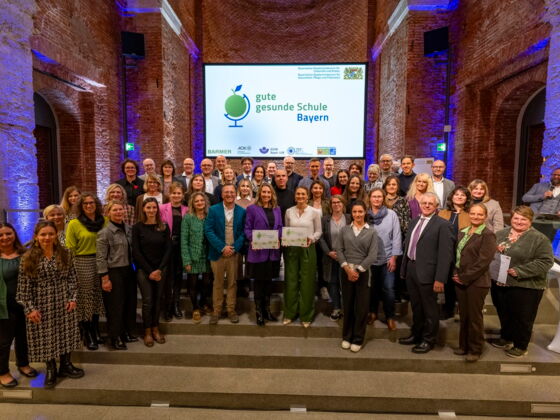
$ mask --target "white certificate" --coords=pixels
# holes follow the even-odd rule
[[[278,238],[278,230],[253,230],[252,237],[252,250],[274,249],[279,249]]]
[[[489,270],[491,278],[502,284],[506,284],[508,275],[507,271],[509,270],[510,265],[511,257],[498,253],[496,253],[492,262],[490,265]]]
[[[299,227],[284,227],[282,230],[282,246],[288,246],[307,247],[307,229]]]

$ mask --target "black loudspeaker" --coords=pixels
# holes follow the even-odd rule
[[[122,50],[122,54],[129,57],[136,58],[145,58],[144,34],[131,32],[121,31]]]
[[[424,56],[429,56],[439,52],[447,51],[449,47],[448,34],[448,27],[443,27],[430,31],[424,32]]]

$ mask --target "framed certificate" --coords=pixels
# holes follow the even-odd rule
[[[278,230],[253,230],[252,239],[252,250],[279,249],[278,236]]]
[[[282,230],[282,246],[288,246],[307,247],[307,229],[299,227],[284,227]]]

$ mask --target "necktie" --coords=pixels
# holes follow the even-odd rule
[[[426,219],[422,217],[419,222],[418,227],[416,228],[412,237],[408,252],[408,256],[412,261],[416,260],[416,249],[419,238],[422,228],[423,225]]]

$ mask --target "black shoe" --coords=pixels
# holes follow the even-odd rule
[[[55,359],[52,359],[46,362],[46,373],[44,381],[44,388],[47,389],[51,389],[55,387],[56,385],[57,374],[56,367],[56,363]]]
[[[101,336],[99,329],[99,315],[95,314],[92,317],[91,325],[92,337],[97,344],[104,344],[104,340]]]
[[[16,387],[18,385],[18,381],[14,378],[12,378],[12,379],[10,382],[6,383],[0,383],[3,388],[7,388],[7,389]]]
[[[176,303],[173,308],[173,315],[178,319],[182,319],[183,317],[183,313],[180,308],[180,304],[178,303]]]
[[[28,372],[27,373],[22,370],[21,367],[19,367],[17,368],[20,374],[29,378],[33,378],[38,376],[38,372],[33,368],[30,367],[31,370]]]
[[[416,345],[420,343],[422,341],[413,335],[409,335],[408,337],[399,338],[398,340],[399,344],[406,345]]]
[[[92,330],[91,322],[84,322],[82,323],[83,327],[83,334],[84,344],[88,350],[92,350],[93,351],[98,349],[98,345],[96,341],[94,340]]]
[[[111,341],[112,347],[116,350],[127,350],[127,346],[126,345],[120,337],[116,337],[118,338],[112,338]]]
[[[71,363],[70,358],[70,352],[65,354],[61,355],[60,361],[60,365],[58,375],[60,377],[67,377],[73,379],[80,378],[84,376],[84,371],[81,369],[76,367]],[[55,372],[56,370],[56,364],[55,366]]]
[[[278,320],[272,313],[270,309],[270,297],[266,297],[265,300],[263,307],[264,311],[263,315],[265,319],[265,320],[273,322],[278,322]]]
[[[169,310],[165,312],[164,316],[164,320],[167,322],[168,322],[172,321],[173,317],[173,311],[171,310]]]
[[[433,349],[434,345],[427,342],[423,341],[419,344],[418,344],[412,348],[412,352],[414,353],[423,354],[427,353]]]
[[[134,336],[134,335],[127,332],[125,332],[121,337],[123,342],[126,343],[137,342],[139,341],[138,337]]]

